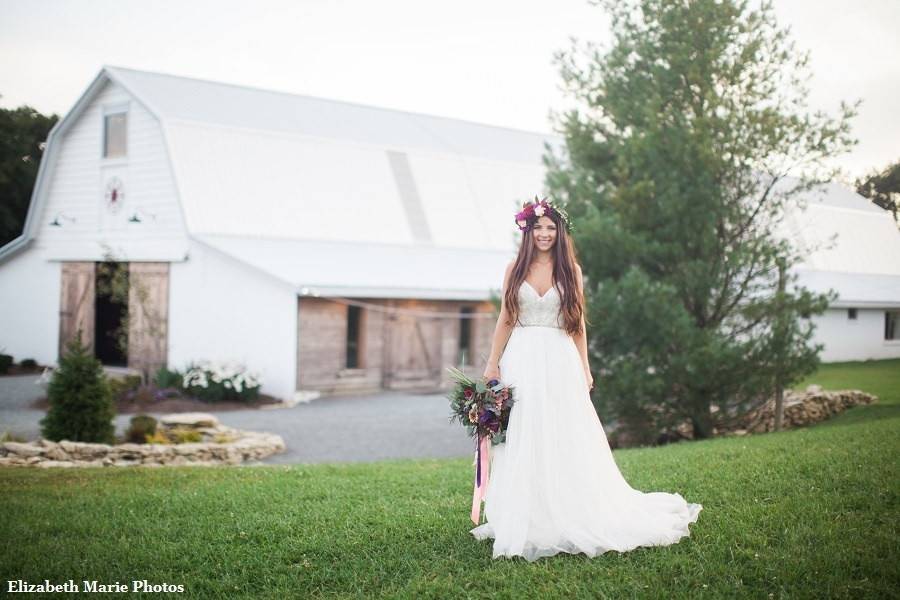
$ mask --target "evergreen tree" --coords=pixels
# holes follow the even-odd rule
[[[61,357],[59,366],[54,372],[48,387],[49,410],[41,421],[43,438],[56,441],[63,440],[112,444],[115,440],[115,428],[112,421],[115,415],[111,390],[100,361],[89,355],[82,341],[82,332],[79,328],[74,340],[68,342],[66,355]]]
[[[799,194],[833,178],[838,172],[825,166],[826,159],[853,146],[848,124],[858,107],[841,103],[841,115],[836,119],[820,112],[807,114],[805,78],[808,55],[796,52],[786,29],[778,28],[769,2],[752,11],[740,0],[600,0],[612,18],[613,41],[607,52],[592,44],[556,54],[564,81],[578,106],[554,118],[567,143],[563,155],[546,154],[547,187],[578,223],[574,239],[584,264],[592,364],[599,367],[598,406],[606,418],[617,418],[642,443],[654,442],[661,431],[685,421],[692,423],[695,437],[710,437],[715,427],[768,399],[778,385],[788,385],[816,369],[821,345],[809,346],[814,327],[809,318],[824,311],[834,294],[816,294],[796,285],[779,292],[779,271],[787,271],[802,258],[801,251],[772,233],[788,205],[799,203]],[[797,276],[785,273],[792,284]]]

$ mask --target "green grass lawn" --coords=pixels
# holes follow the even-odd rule
[[[670,547],[640,548],[624,554],[609,552],[599,557],[563,554],[529,563],[520,558],[492,560],[490,541],[476,541],[469,533],[473,458],[284,467],[124,469],[0,469],[1,586],[10,579],[60,583],[69,579],[184,584],[184,597],[335,597],[658,598],[685,597],[760,598],[899,597],[898,526],[900,519],[900,360],[827,365],[797,388],[816,382],[829,389],[857,388],[879,395],[879,404],[857,407],[830,421],[802,430],[616,451],[616,460],[631,485],[645,491],[674,491],[705,506],[689,537]]]

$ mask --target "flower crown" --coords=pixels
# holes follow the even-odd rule
[[[564,224],[567,232],[572,233],[573,227],[567,214],[563,209],[553,204],[552,201],[546,198],[539,200],[536,195],[534,202],[526,201],[523,205],[523,210],[515,215],[515,219],[520,231],[525,231],[534,225],[534,224],[540,216],[548,215],[554,212],[560,217]]]

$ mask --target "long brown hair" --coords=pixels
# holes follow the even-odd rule
[[[556,240],[552,250],[552,280],[561,298],[561,306],[560,311],[563,317],[564,328],[568,334],[575,335],[581,332],[581,319],[585,313],[584,296],[578,293],[577,278],[577,259],[574,244],[558,214],[553,210],[544,215],[551,219],[556,227]],[[532,231],[534,226],[529,224],[523,232],[523,236],[504,296],[505,307],[510,319],[506,324],[511,325],[519,322],[519,310],[518,291],[525,279],[533,258],[537,252]]]

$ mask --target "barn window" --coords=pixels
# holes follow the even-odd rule
[[[848,319],[852,320],[856,320],[857,318],[857,309],[855,308],[848,308]]]
[[[346,346],[347,350],[346,359],[346,368],[359,368],[360,364],[359,358],[360,340],[360,318],[361,308],[357,306],[348,306],[347,321],[347,335]]]
[[[127,112],[117,112],[104,115],[103,150],[103,156],[107,158],[123,157],[126,156],[127,140]]]
[[[459,341],[458,364],[464,366],[469,362],[471,354],[471,318],[467,317],[472,313],[472,307],[462,307],[460,311],[460,324]]]
[[[885,311],[885,340],[895,340],[900,339],[900,311]]]

